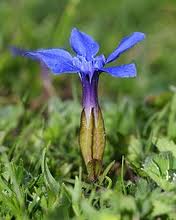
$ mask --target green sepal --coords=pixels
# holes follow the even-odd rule
[[[89,178],[91,181],[95,181],[97,179],[101,172],[102,168],[102,162],[105,145],[105,134],[104,123],[101,111],[99,107],[97,107],[97,109],[92,108],[89,118],[86,118],[86,116],[85,109],[83,109],[81,116],[80,131],[80,135],[79,142],[82,154],[87,170]]]

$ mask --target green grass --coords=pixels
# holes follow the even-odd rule
[[[175,33],[176,5],[174,0],[165,1],[117,0],[102,1],[94,0],[87,1],[79,0],[54,0],[49,2],[41,0],[22,1],[2,0],[0,4],[0,19],[1,23],[0,36],[0,196],[0,219],[47,219],[51,219],[132,220],[160,220],[176,220],[176,89],[175,84],[176,54]],[[122,37],[134,31],[140,31],[145,32],[147,37],[145,41],[121,57],[117,62],[122,63],[127,63],[134,59],[138,67],[138,77],[134,79],[115,79],[102,74],[100,78],[99,94],[106,127],[106,146],[103,165],[103,172],[96,183],[90,183],[87,179],[86,171],[81,157],[78,143],[79,127],[81,108],[81,88],[78,76],[74,75],[51,76],[48,80],[47,86],[43,81],[38,64],[23,58],[13,58],[7,48],[10,44],[28,48],[64,47],[69,48],[68,41],[70,30],[74,25],[94,36],[101,45],[101,51],[107,55],[115,48],[117,43]]]
[[[57,98],[51,98],[41,112],[35,112],[22,104],[1,107],[0,112],[2,118],[0,126],[1,130],[1,159],[0,196],[1,210],[0,215],[2,219],[11,219],[13,215],[18,219],[72,219],[70,218],[83,219],[154,219],[160,216],[161,219],[175,219],[176,203],[176,145],[171,139],[176,139],[176,134],[173,133],[176,125],[175,118],[176,113],[175,102],[176,96],[174,93],[161,109],[154,105],[135,103],[128,98],[118,100],[117,103],[107,103],[103,104],[104,114],[106,126],[107,140],[106,149],[104,160],[104,171],[96,184],[88,183],[85,169],[82,165],[77,140],[79,125],[79,121],[80,105],[76,101],[62,101]]]

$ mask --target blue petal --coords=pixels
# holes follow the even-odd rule
[[[130,64],[127,64],[113,67],[109,67],[101,68],[100,70],[104,72],[106,72],[112,76],[115,77],[124,78],[135,77],[137,74],[136,67],[134,63]]]
[[[122,39],[120,43],[113,53],[110,54],[106,61],[106,63],[112,62],[113,61],[119,57],[121,53],[122,53],[136,45],[137,43],[143,40],[144,40],[145,36],[145,34],[140,32],[135,32],[130,35]]]
[[[73,50],[79,55],[85,57],[88,61],[92,59],[92,57],[96,55],[99,50],[99,46],[97,42],[94,41],[92,37],[84,33],[79,31],[78,29],[74,28],[73,29],[71,33],[70,40],[70,44]]]
[[[35,60],[37,60],[43,63],[54,73],[76,72],[80,70],[79,69],[73,65],[73,59],[71,55],[66,51],[62,49],[41,49],[34,51],[28,51],[21,49],[13,47],[11,47],[11,50],[14,55],[16,55],[25,56]]]

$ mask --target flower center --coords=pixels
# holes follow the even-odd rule
[[[80,69],[80,72],[85,74],[86,75],[92,75],[94,71],[93,60],[89,61],[86,60],[85,57],[81,56],[76,56],[78,57],[74,57],[73,62],[74,65]]]
[[[87,61],[85,57],[81,56],[74,57],[73,60],[73,65],[77,67],[78,68],[79,68],[81,74],[85,74],[84,75],[89,77],[90,81],[92,78],[94,73],[96,72],[103,67],[105,63],[105,59],[103,55],[99,55],[101,56],[98,56],[89,61]]]

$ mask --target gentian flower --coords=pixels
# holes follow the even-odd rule
[[[94,181],[100,175],[102,167],[102,161],[105,144],[105,133],[103,119],[98,100],[98,84],[99,76],[103,71],[114,77],[124,78],[136,76],[136,68],[134,63],[121,65],[118,66],[106,67],[106,65],[115,60],[123,53],[134,46],[145,38],[144,34],[139,32],[135,32],[128,36],[122,39],[117,47],[107,58],[102,54],[97,56],[99,49],[99,44],[90,36],[82,32],[75,28],[73,28],[70,38],[70,44],[73,50],[76,54],[76,56],[72,56],[68,51],[59,48],[49,49],[40,49],[32,51],[23,50],[13,47],[12,51],[15,55],[19,55],[31,58],[31,59],[36,60],[48,67],[53,73],[59,75],[63,73],[78,73],[82,84],[82,104],[83,108],[81,116],[80,135],[79,141],[81,150],[87,169],[90,179]]]

